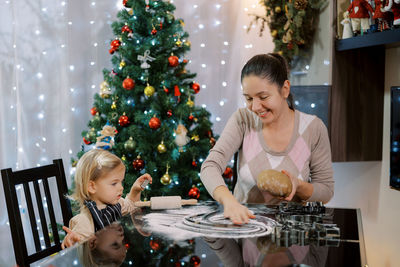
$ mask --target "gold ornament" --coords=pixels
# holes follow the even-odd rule
[[[126,62],[122,60],[119,65],[121,69],[122,68],[126,65]]]
[[[144,94],[149,97],[153,95],[155,91],[155,88],[154,87],[149,85],[148,83],[144,90]]]
[[[193,140],[197,142],[198,140],[199,142],[199,135],[195,135],[191,137],[191,140]]]
[[[133,15],[133,9],[129,9],[128,13],[130,14],[128,15]]]
[[[275,13],[280,13],[282,11],[280,6],[276,6],[275,9]]]
[[[181,47],[182,45],[182,43],[179,38],[175,43],[178,47]]]
[[[308,1],[306,0],[295,0],[294,5],[294,7],[298,10],[303,10],[307,7]]]
[[[190,47],[191,46],[191,42],[189,41],[185,41],[184,44],[185,46]]]
[[[126,161],[126,156],[124,154],[121,158],[122,161]]]
[[[278,51],[278,54],[282,56],[283,55],[283,51]]]
[[[101,85],[101,87],[100,94],[99,94],[101,98],[109,98],[111,94],[111,90],[108,85],[108,83],[104,81]]]
[[[276,31],[278,30],[274,30],[271,32],[271,36],[275,38],[276,37],[278,32]]]
[[[117,108],[116,102],[114,100],[111,106],[111,109],[114,110]]]
[[[179,20],[179,22],[183,28],[185,25],[185,24],[183,20]]]
[[[103,89],[108,89],[109,87],[109,85],[107,81],[104,81],[100,84],[100,88]]]
[[[134,150],[136,146],[136,142],[134,141],[132,137],[130,137],[124,144],[124,146],[125,150],[129,151],[133,151]]]
[[[169,174],[168,175],[169,166],[167,163],[167,169],[165,174],[161,177],[160,181],[163,185],[167,185],[171,183],[171,178]]]
[[[186,104],[190,107],[193,107],[194,106],[194,102],[190,99],[190,96]]]
[[[72,162],[72,167],[76,167],[76,166],[78,162],[79,161],[75,160]]]
[[[157,148],[159,153],[165,153],[167,150],[166,146],[164,144],[162,140],[161,142],[158,146]]]

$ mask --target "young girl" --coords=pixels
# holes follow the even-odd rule
[[[106,150],[98,149],[93,149],[82,156],[77,165],[75,176],[75,190],[72,196],[72,198],[80,203],[80,213],[72,218],[69,224],[69,228],[63,227],[67,234],[62,244],[62,248],[68,247],[91,236],[97,231],[117,220],[122,216],[136,210],[134,202],[139,201],[141,191],[145,189],[140,186],[147,180],[152,184],[152,177],[148,174],[144,174],[137,179],[125,199],[121,197],[123,190],[123,182],[125,174],[125,166],[120,158]]]

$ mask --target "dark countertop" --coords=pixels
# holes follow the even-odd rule
[[[214,202],[204,202],[198,205],[175,210],[155,211],[146,208],[125,217],[110,227],[96,233],[95,237],[84,243],[62,251],[38,266],[97,266],[92,262],[98,262],[103,259],[104,266],[249,266],[366,266],[366,261],[360,211],[356,209],[326,208],[319,206],[315,209],[307,209],[303,206],[293,205],[269,206],[257,204],[247,204],[256,215],[256,220],[246,226],[235,226],[223,218],[220,207]]]

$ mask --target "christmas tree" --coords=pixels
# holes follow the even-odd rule
[[[196,75],[185,68],[190,61],[183,55],[190,49],[191,44],[188,38],[188,33],[184,31],[184,20],[173,17],[175,6],[168,1],[146,0],[123,0],[124,8],[118,12],[117,20],[111,24],[115,38],[110,41],[110,49],[112,69],[103,69],[104,80],[101,84],[100,92],[95,94],[93,107],[91,111],[92,117],[88,124],[88,130],[82,132],[84,146],[78,157],[93,147],[107,149],[121,158],[126,165],[125,194],[129,191],[132,184],[140,175],[146,172],[153,176],[153,184],[144,193],[145,197],[165,195],[178,195],[186,198],[209,199],[210,197],[200,181],[200,164],[206,157],[215,140],[211,129],[210,114],[207,110],[194,104],[195,95],[200,92],[200,85],[193,80]]]

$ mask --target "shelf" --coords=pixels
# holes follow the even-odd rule
[[[388,47],[396,46],[400,46],[400,27],[399,29],[387,30],[388,31],[378,32],[372,33],[345,39],[340,40],[336,40],[335,45],[336,43],[336,50],[341,51],[354,49],[373,46],[377,46],[384,45]]]

